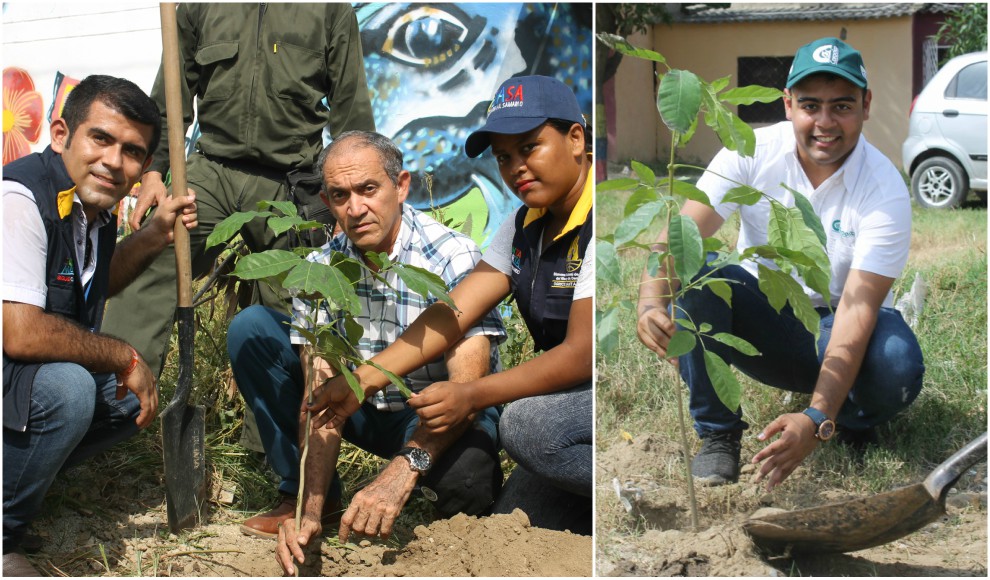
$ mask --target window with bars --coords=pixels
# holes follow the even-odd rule
[[[737,61],[738,72],[737,77],[739,86],[758,85],[781,89],[785,86],[787,77],[793,60],[792,56],[786,57],[740,57]],[[776,123],[786,119],[782,101],[775,101],[771,103],[755,103],[751,105],[742,105],[738,107],[739,118],[748,123]]]

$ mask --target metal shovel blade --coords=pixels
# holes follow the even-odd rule
[[[948,490],[973,465],[987,458],[987,433],[984,433],[936,468],[923,482],[873,496],[821,506],[749,519],[743,526],[744,530],[766,554],[816,554],[852,552],[883,544],[914,532],[945,513],[945,500]]]
[[[194,330],[193,309],[179,307],[177,311],[178,322],[179,366],[178,384],[172,401],[161,415],[165,473],[167,513],[169,528],[174,533],[197,525],[201,519],[201,510],[206,498],[205,442],[205,408],[201,406],[188,406],[192,383],[193,349]]]

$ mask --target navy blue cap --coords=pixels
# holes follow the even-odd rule
[[[586,125],[574,92],[559,80],[545,76],[536,75],[510,78],[498,88],[489,106],[487,120],[484,126],[469,135],[465,143],[466,154],[474,159],[490,146],[490,134],[521,134],[533,130],[549,119],[558,119]]]

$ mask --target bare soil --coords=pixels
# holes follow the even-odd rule
[[[57,480],[46,501],[46,514],[32,525],[45,542],[42,551],[28,558],[44,574],[64,576],[102,575],[107,576],[278,576],[282,572],[274,558],[275,541],[241,534],[238,523],[254,513],[240,513],[227,509],[212,509],[207,524],[177,536],[168,532],[162,488],[147,483],[147,479],[125,473],[93,486],[99,479],[84,465],[69,471]],[[333,527],[318,548],[311,551],[300,575],[310,576],[591,576],[593,543],[591,537],[530,527],[528,517],[519,510],[512,514],[478,518],[461,515],[399,530],[388,541],[358,538],[343,546],[337,541]]]
[[[688,495],[685,486],[670,487],[659,482],[682,481],[671,475],[684,469],[678,444],[650,434],[616,442],[597,454],[597,507],[598,513],[596,573],[602,576],[778,576],[782,575],[849,576],[987,576],[987,533],[986,466],[982,464],[961,479],[958,488],[950,493],[946,515],[909,536],[881,546],[848,554],[769,558],[761,555],[740,525],[757,510],[771,508],[794,510],[852,498],[840,489],[829,489],[798,468],[785,484],[770,494],[752,480],[753,470],[745,468],[738,484],[713,488],[697,487],[700,531],[691,531]]]

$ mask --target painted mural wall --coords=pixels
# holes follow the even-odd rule
[[[502,81],[514,76],[536,74],[554,76],[574,89],[583,110],[590,117],[592,105],[592,13],[590,4],[471,3],[465,4],[355,3],[365,55],[365,67],[378,130],[392,138],[404,152],[406,167],[414,176],[409,202],[419,209],[442,208],[444,217],[456,224],[468,224],[476,241],[486,243],[502,221],[520,202],[503,186],[494,160],[488,155],[469,160],[461,149],[468,134],[483,123],[490,96]],[[90,74],[109,74],[129,78],[149,93],[160,61],[161,47],[158,4],[149,2],[122,4],[14,3],[3,3],[3,164],[47,146],[50,119],[60,111],[66,94],[78,80]],[[195,125],[189,135],[190,148],[197,135]]]

